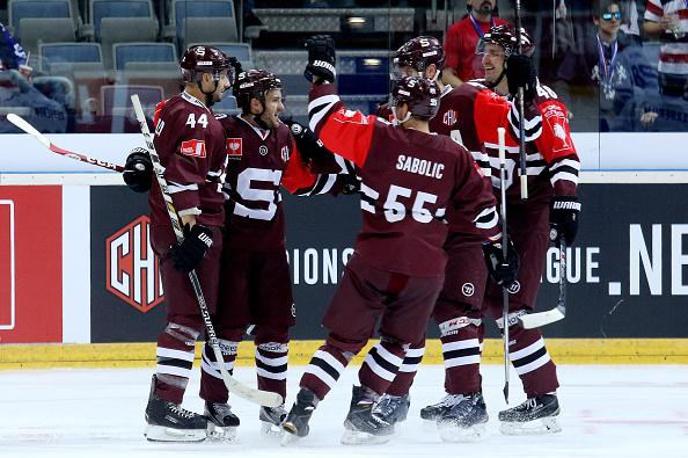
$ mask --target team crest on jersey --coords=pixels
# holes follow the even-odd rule
[[[563,109],[556,105],[550,105],[544,111],[543,116],[550,129],[553,134],[552,143],[552,152],[557,153],[573,149],[566,127],[568,122],[566,114]]]
[[[229,159],[233,159],[240,160],[243,154],[243,138],[228,138],[226,141],[226,152]]]
[[[456,113],[454,110],[450,110],[446,112],[445,112],[443,116],[443,123],[448,126],[452,126],[456,123],[457,119]]]
[[[268,153],[269,152],[267,146],[263,145],[261,145],[258,150],[259,154],[262,156],[266,156]]]
[[[283,146],[281,149],[281,157],[284,162],[288,162],[288,161],[290,157],[290,150],[288,146]]]
[[[192,140],[182,141],[180,149],[181,154],[191,157],[198,158],[206,158],[206,148],[205,141],[201,140],[193,139]]]

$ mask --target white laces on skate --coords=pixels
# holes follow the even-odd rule
[[[524,403],[524,407],[528,409],[535,409],[537,406],[537,402],[536,398],[528,398]]]
[[[179,406],[173,403],[169,403],[171,412],[183,418],[188,419],[192,418],[196,416],[196,414],[192,412],[182,408]]]
[[[438,402],[437,406],[442,406],[451,407],[459,403],[464,397],[464,395],[460,394],[447,394],[443,399]]]

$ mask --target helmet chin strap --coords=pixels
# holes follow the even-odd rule
[[[252,114],[254,120],[257,125],[261,128],[265,130],[270,130],[270,126],[268,126],[266,122],[262,119],[262,116],[265,112],[265,104],[261,99],[257,99],[261,103],[262,109],[260,113],[256,114]]]
[[[411,119],[412,114],[410,110],[408,111],[403,119],[399,119],[397,116],[396,111],[396,107],[392,107],[392,112],[395,124],[400,125],[401,125]]]
[[[208,92],[203,90],[203,84],[202,73],[201,77],[196,80],[200,90],[205,96],[205,103],[208,108],[212,107],[215,103],[213,96],[216,91],[217,91],[219,83],[219,79],[213,78],[214,83],[214,87],[212,91]]]

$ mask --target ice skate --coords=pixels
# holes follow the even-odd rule
[[[148,402],[145,412],[145,417],[147,425],[144,435],[148,441],[167,442],[199,442],[206,439],[207,419],[203,416],[189,411],[172,402],[161,399],[154,394],[155,383],[157,379],[154,375]]]
[[[500,430],[503,434],[512,435],[543,434],[560,432],[561,428],[556,417],[560,414],[558,400],[555,394],[547,394],[528,399],[518,406],[499,412]]]
[[[261,422],[261,433],[267,436],[280,436],[282,431],[282,424],[287,416],[287,413],[283,405],[274,408],[266,407],[260,407],[259,419]]]
[[[391,438],[394,429],[392,424],[379,417],[374,415],[372,411],[376,400],[377,395],[366,387],[360,386],[353,386],[351,406],[350,410],[344,423],[345,431],[341,439],[342,443],[347,445],[366,444],[380,444],[388,442]]]
[[[428,421],[435,422],[463,399],[463,395],[448,394],[435,404],[424,407],[420,411],[421,418]]]
[[[205,407],[205,415],[208,419],[208,437],[213,440],[222,441],[235,442],[237,435],[237,429],[240,424],[239,418],[231,411],[231,407],[225,403],[216,403],[206,402]]]
[[[476,393],[468,395],[464,395],[461,400],[439,418],[437,422],[438,431],[442,440],[446,442],[471,442],[479,440],[484,436],[486,430],[485,426],[489,418],[483,397],[481,393]]]
[[[373,415],[393,425],[399,422],[406,421],[410,405],[410,398],[408,394],[401,396],[397,396],[385,394],[380,397],[378,401],[374,406],[372,412]]]
[[[307,436],[309,432],[309,427],[308,423],[316,407],[318,400],[314,393],[308,389],[302,388],[297,395],[296,401],[292,407],[282,425],[282,445],[286,445],[295,440]]]

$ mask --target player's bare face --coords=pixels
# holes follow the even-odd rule
[[[226,90],[230,87],[230,83],[227,70],[223,70],[220,74],[220,78],[218,81],[217,87],[213,93],[212,96],[214,102],[217,102],[221,100]],[[205,91],[209,91],[213,90],[214,85],[214,81],[212,75],[206,72],[203,77],[203,86]]]
[[[505,56],[504,50],[501,46],[493,44],[486,44],[484,50],[482,57],[482,63],[485,74],[485,79],[491,83],[496,82],[504,70]]]
[[[277,127],[281,122],[278,117],[280,113],[284,111],[285,107],[284,108],[282,93],[281,89],[272,89],[265,94],[265,105],[263,114],[261,115],[261,119],[265,124],[271,128]]]

